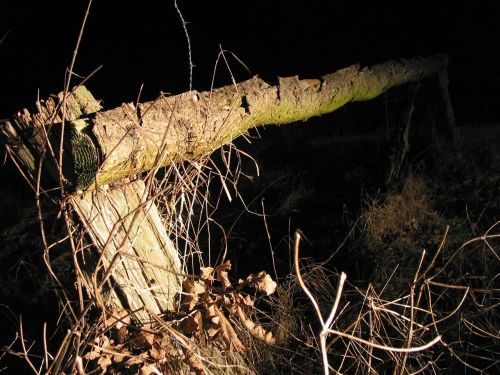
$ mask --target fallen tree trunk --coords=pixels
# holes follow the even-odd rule
[[[349,102],[369,100],[396,86],[420,80],[444,70],[449,62],[446,54],[432,57],[393,61],[363,69],[356,65],[324,76],[320,79],[300,79],[296,76],[279,79],[278,85],[270,85],[257,77],[233,86],[228,86],[202,93],[193,91],[170,97],[161,97],[154,101],[140,104],[136,107],[130,103],[109,111],[97,113],[95,117],[87,121],[102,151],[103,160],[96,177],[98,185],[108,184],[119,178],[150,169],[155,165],[167,165],[180,160],[195,159],[211,152],[252,128],[264,125],[279,125],[304,120],[334,111]]]
[[[393,87],[416,81],[435,74],[446,76],[448,56],[443,54],[430,57],[395,60],[363,69],[355,65],[324,76],[319,79],[279,78],[278,85],[269,85],[257,76],[241,83],[204,92],[192,91],[169,97],[163,95],[153,101],[135,105],[130,102],[112,110],[100,111],[95,108],[95,99],[85,90],[74,90],[75,101],[82,104],[81,116],[67,118],[71,129],[72,165],[70,169],[76,176],[68,178],[80,189],[110,184],[122,178],[160,166],[165,166],[183,160],[193,160],[208,154],[252,128],[264,125],[281,125],[332,112],[351,101],[364,101],[372,99]],[[38,119],[39,114],[32,115],[25,112],[17,115],[13,123],[45,122],[50,116],[43,114],[42,119]],[[443,97],[447,97],[447,87],[443,84]]]

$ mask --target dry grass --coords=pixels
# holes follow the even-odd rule
[[[160,371],[166,374],[214,374],[291,373],[302,374],[326,372],[366,374],[381,373],[438,373],[468,370],[493,374],[499,369],[498,336],[500,322],[495,312],[499,302],[500,261],[498,247],[500,235],[498,222],[478,237],[464,242],[462,233],[447,230],[447,222],[434,207],[434,194],[425,180],[410,175],[401,191],[370,201],[363,213],[358,243],[366,247],[364,255],[374,258],[375,268],[372,278],[360,286],[349,281],[338,284],[341,274],[320,264],[307,263],[280,285],[265,309],[249,308],[243,320],[230,310],[238,304],[221,302],[231,293],[239,292],[238,287],[222,292],[217,283],[223,284],[220,274],[200,298],[201,302],[186,310],[173,311],[160,316],[152,314],[150,324],[138,324],[131,309],[118,309],[104,289],[94,290],[83,283],[80,254],[92,250],[82,228],[75,227],[75,218],[69,210],[63,215],[68,233],[57,246],[65,246],[71,256],[54,257],[54,242],[46,241],[45,251],[49,275],[57,289],[63,325],[69,329],[53,350],[48,344],[48,333],[43,330],[42,349],[35,353],[24,334],[23,321],[19,321],[18,349],[12,345],[6,350],[26,359],[34,373],[76,372],[82,374],[103,371]],[[206,240],[214,229],[225,232],[212,218],[222,199],[239,198],[237,183],[242,175],[242,159],[248,157],[229,144],[220,151],[220,162],[216,163],[209,158],[180,164],[145,177],[149,191],[144,203],[153,202],[160,210],[168,232],[180,252],[183,263],[183,277],[198,281],[200,268],[223,264],[226,249],[213,249]],[[271,346],[255,338],[245,323],[273,332],[277,344]],[[208,320],[219,317],[215,325],[187,329],[183,324],[199,312]],[[72,266],[74,280],[61,283],[61,268]],[[40,204],[41,231],[43,236],[47,223]],[[214,305],[219,309],[218,316],[209,314]],[[112,272],[97,262],[104,274]],[[302,292],[306,289],[311,292],[309,301]],[[102,273],[95,271],[94,278],[102,278]],[[64,211],[71,208],[59,201]],[[237,351],[231,346],[236,343],[241,346]],[[218,323],[222,318],[225,329]]]
[[[341,275],[326,269],[321,265],[311,264],[302,269],[304,283],[317,302],[318,309],[313,309],[307,300],[301,297],[301,291],[296,278],[290,278],[280,288],[272,301],[274,323],[278,330],[279,346],[275,348],[271,357],[261,363],[267,373],[277,374],[294,373],[323,373],[321,362],[322,353],[320,342],[322,331],[325,338],[324,354],[329,366],[329,372],[365,374],[390,373],[394,374],[413,373],[431,374],[472,372],[494,374],[500,369],[499,336],[500,321],[495,311],[499,302],[500,294],[498,284],[500,265],[497,246],[500,235],[498,226],[494,226],[483,236],[472,239],[457,247],[445,249],[447,240],[446,234],[432,255],[423,250],[416,260],[417,267],[408,271],[410,283],[397,284],[397,297],[394,290],[387,294],[387,286],[395,280],[386,280],[387,284],[377,287],[371,284],[365,289],[347,282],[341,291],[340,302],[331,325],[327,326],[326,318],[339,291],[338,281]],[[475,262],[467,261],[472,257],[479,260]]]

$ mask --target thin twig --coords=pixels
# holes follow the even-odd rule
[[[193,71],[194,65],[192,61],[191,41],[190,38],[187,28],[187,22],[185,21],[181,11],[179,7],[178,8],[177,0],[174,0],[174,6],[178,14],[181,21],[186,38],[188,46],[188,51],[189,73],[189,91],[193,90],[192,89],[193,83]]]
[[[44,322],[43,327],[43,341],[45,365],[45,369],[48,370],[49,365],[48,360],[48,356],[47,337],[47,324],[48,323]]]
[[[312,294],[306,286],[302,278],[300,270],[299,257],[300,243],[301,239],[301,235],[299,231],[296,231],[295,234],[294,260],[296,277],[301,287],[312,303],[318,317],[322,326],[325,326],[321,312],[319,306],[317,302]]]
[[[427,349],[441,341],[441,336],[439,335],[429,342],[421,346],[414,347],[408,348],[402,348],[392,347],[384,345],[374,343],[352,335],[332,329],[327,330],[332,334],[347,338],[354,341],[379,349],[392,352],[404,353],[408,353],[419,352]]]
[[[23,330],[22,315],[20,315],[19,320],[19,327],[20,341],[23,351],[24,358],[28,364],[35,374],[39,375],[39,372],[35,367],[29,357],[29,354],[27,348],[26,350],[24,335]]]

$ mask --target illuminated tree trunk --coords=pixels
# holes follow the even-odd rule
[[[446,100],[449,127],[453,127],[453,118],[447,90],[446,69],[449,61],[445,54],[429,57],[391,61],[363,69],[355,65],[317,79],[280,78],[277,85],[269,85],[257,76],[241,83],[203,92],[192,91],[173,96],[160,96],[157,100],[136,105],[129,103],[105,112],[84,87],[78,87],[64,99],[62,94],[37,105],[37,111],[33,113],[23,110],[12,119],[1,124],[1,131],[7,140],[8,151],[31,185],[35,187],[40,166],[66,190],[74,192],[69,199],[77,215],[79,224],[88,235],[97,251],[92,267],[83,270],[86,288],[92,296],[98,296],[107,287],[114,303],[133,310],[140,320],[147,320],[149,315],[175,308],[175,294],[180,291],[181,262],[144,181],[140,180],[124,183],[123,179],[145,171],[185,160],[195,160],[208,154],[252,128],[264,125],[282,125],[329,113],[352,101],[363,101],[372,99],[393,87],[417,81],[438,74]],[[58,152],[62,133],[64,152],[60,158]]]

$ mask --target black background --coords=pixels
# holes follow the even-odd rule
[[[500,60],[500,15],[496,1],[389,1],[365,3],[348,1],[263,1],[241,2],[179,0],[178,4],[188,24],[194,67],[193,87],[201,91],[209,88],[220,46],[238,56],[252,72],[272,81],[277,77],[298,74],[303,77],[314,77],[356,63],[366,65],[396,58],[447,52],[451,54],[451,88],[459,123],[489,122],[499,118],[497,89],[500,83],[498,71]],[[123,102],[136,101],[140,85],[144,84],[141,100],[154,99],[159,92],[179,93],[189,89],[189,70],[186,38],[173,1],[114,1],[94,0],[78,54],[75,72],[84,77],[100,65],[104,67],[86,84],[108,109]],[[3,98],[0,102],[0,118],[6,118],[22,107],[31,105],[38,94],[43,97],[62,90],[65,67],[69,65],[88,1],[3,1],[0,6],[0,36],[7,35],[0,47],[0,85]],[[234,59],[229,60],[237,81],[251,77]],[[231,82],[226,69],[222,64],[218,70],[216,86]]]

